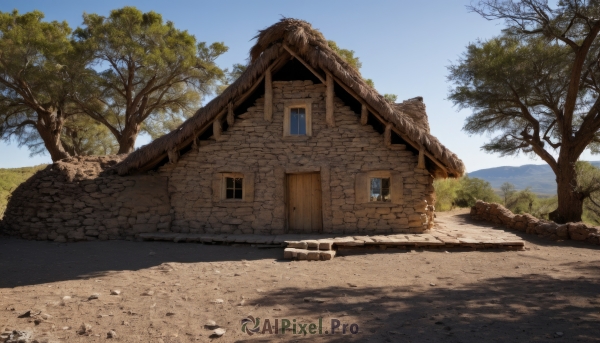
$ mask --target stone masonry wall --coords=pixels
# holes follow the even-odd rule
[[[170,229],[171,217],[166,178],[154,175],[145,175],[122,177],[103,172],[103,170],[117,163],[122,158],[118,156],[105,156],[103,157],[76,157],[58,162],[37,173],[13,192],[3,219],[0,223],[0,232],[27,239],[52,240],[59,242],[82,240],[132,239],[139,233]]]
[[[407,232],[422,232],[432,225],[433,212],[434,191],[430,174],[427,170],[417,168],[417,156],[402,147],[385,147],[382,135],[369,125],[363,126],[359,124],[359,115],[343,104],[341,100],[335,99],[335,128],[327,128],[325,120],[325,86],[307,81],[274,81],[273,86],[273,119],[271,123],[264,119],[264,99],[260,97],[248,112],[237,117],[234,124],[224,132],[219,140],[203,141],[197,151],[187,152],[177,163],[163,166],[158,173],[169,178],[169,193],[174,216],[172,231],[186,233],[229,233],[282,234],[286,231],[285,173],[319,172],[322,180],[323,204],[323,233],[353,233],[376,234]],[[357,204],[355,197],[355,179],[360,172],[390,171],[403,179],[401,204]],[[283,137],[284,104],[291,99],[312,99],[312,138]],[[245,180],[253,179],[253,199],[246,201],[222,201],[218,194],[220,172],[244,173]]]
[[[558,224],[551,221],[543,220],[537,218],[529,214],[514,214],[510,210],[499,204],[495,203],[487,203],[480,200],[471,208],[470,215],[474,220],[482,220],[504,225],[511,229],[528,233],[555,240],[569,240],[586,241],[595,244],[600,244],[600,231],[597,227],[593,227],[581,222],[562,224]]]

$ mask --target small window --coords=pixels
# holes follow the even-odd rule
[[[306,135],[306,112],[305,108],[290,108],[290,135]]]
[[[388,202],[391,200],[390,193],[390,178],[371,178],[370,198],[369,202]]]
[[[226,195],[225,199],[243,199],[243,178],[240,178],[226,177]]]

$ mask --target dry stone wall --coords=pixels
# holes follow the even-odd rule
[[[359,115],[335,98],[335,127],[327,127],[325,119],[325,86],[307,81],[274,81],[273,86],[273,122],[264,119],[264,99],[260,97],[248,112],[237,117],[235,123],[215,141],[202,142],[197,151],[188,152],[176,163],[162,167],[159,172],[170,180],[169,189],[174,215],[171,231],[184,233],[279,234],[286,232],[285,181],[287,173],[320,172],[323,197],[323,233],[353,233],[376,234],[407,232],[422,232],[432,225],[434,193],[432,178],[427,170],[417,168],[417,156],[401,147],[386,147],[381,134],[368,125],[359,125]],[[357,175],[370,171],[391,171],[392,180],[401,180],[401,202],[382,204],[358,203],[355,196],[355,182]],[[295,100],[308,100],[312,107],[312,137],[283,137],[285,104]],[[219,173],[243,173],[252,183],[253,198],[235,202],[222,201],[218,195]]]
[[[77,157],[64,160],[51,165],[36,174],[13,192],[3,219],[0,223],[0,232],[27,239],[52,240],[59,242],[83,240],[132,239],[139,233],[170,229],[172,218],[167,190],[167,180],[157,175],[145,175],[122,177],[104,171],[120,161],[121,156],[106,156],[104,157]]]
[[[499,204],[495,203],[487,203],[480,200],[471,208],[470,215],[473,219],[488,221],[498,224],[502,224],[511,229],[528,233],[555,240],[569,240],[586,241],[593,244],[600,244],[600,231],[597,227],[593,227],[581,222],[563,224],[559,224],[549,221],[539,219],[529,214],[514,214],[510,210]]]

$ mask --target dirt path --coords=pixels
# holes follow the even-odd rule
[[[575,242],[555,242],[519,234],[527,242],[525,251],[406,251],[389,249],[378,253],[340,256],[327,262],[282,261],[282,249],[260,249],[248,246],[225,246],[177,243],[111,241],[61,244],[0,238],[0,329],[29,330],[42,342],[106,342],[108,330],[114,330],[118,337],[107,341],[130,342],[210,342],[258,341],[341,342],[502,342],[513,341],[544,342],[557,339],[567,342],[599,342],[600,337],[600,248]],[[281,331],[282,319],[296,320],[298,333],[301,323],[308,334],[256,334],[250,336],[241,331],[240,321],[247,316],[259,317],[261,331],[266,318],[273,326],[276,318]],[[468,225],[476,228],[479,224],[470,222],[462,211],[438,215],[439,222],[452,228]],[[322,316],[322,331],[330,331],[332,317],[341,321],[335,335],[313,335],[309,333],[310,323],[317,323]],[[221,338],[209,338],[211,331],[204,327],[207,320],[213,320],[227,331]],[[89,334],[81,335],[75,333],[83,322],[92,326]],[[16,318],[27,310],[31,310],[34,317]],[[120,295],[110,295],[111,290],[120,290]],[[98,294],[98,299],[87,300],[93,294]],[[340,333],[346,323],[346,335]],[[358,334],[349,333],[357,327]]]

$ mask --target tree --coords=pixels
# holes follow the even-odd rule
[[[506,206],[510,197],[513,196],[516,191],[514,185],[508,182],[506,182],[501,185],[500,190],[502,194],[504,201],[504,205]]]
[[[16,10],[10,13],[0,11],[0,137],[7,141],[15,138],[20,145],[27,145],[33,154],[43,153],[45,148],[49,153],[52,160],[56,161],[69,156],[62,144],[61,137],[65,123],[70,116],[78,112],[69,100],[74,91],[79,79],[86,73],[86,58],[82,51],[73,48],[69,39],[71,30],[66,22],[43,22],[43,12],[35,11],[20,15]]]
[[[460,188],[456,192],[456,198],[455,202],[458,207],[469,207],[474,206],[477,200],[481,200],[487,202],[498,202],[498,196],[494,192],[489,182],[478,178],[470,178],[467,175],[460,180]]]
[[[197,44],[194,36],[185,31],[176,29],[171,21],[163,22],[162,16],[154,11],[143,13],[132,6],[112,11],[107,18],[96,14],[84,14],[84,27],[76,30],[77,43],[94,53],[94,58],[99,68],[107,68],[97,73],[92,85],[96,90],[92,96],[77,98],[78,105],[90,117],[106,126],[115,137],[119,145],[118,153],[129,153],[133,151],[138,134],[143,130],[150,132],[161,130],[144,122],[153,116],[157,116],[153,122],[160,123],[160,119],[171,118],[176,123],[181,121],[195,108],[199,107],[203,96],[211,93],[215,90],[217,81],[225,77],[223,72],[213,61],[229,49],[222,43],[214,43],[208,46],[203,42]]]
[[[77,114],[70,117],[68,121],[65,123],[61,137],[62,145],[69,154],[75,156],[104,155],[115,154],[118,150],[118,145],[114,137],[108,129],[100,123],[83,114]]]
[[[220,94],[235,81],[238,79],[247,68],[247,65],[239,64],[237,63],[232,66],[232,70],[226,69],[224,71],[225,76],[223,84],[219,85],[218,88],[217,93]]]
[[[464,130],[472,134],[497,134],[481,148],[487,152],[498,153],[502,156],[523,153],[537,155],[549,165],[557,177],[558,208],[549,215],[552,220],[561,223],[581,220],[584,196],[577,189],[577,183],[575,163],[581,154],[591,143],[600,141],[597,135],[600,125],[600,41],[597,37],[600,30],[600,7],[595,0],[560,0],[553,9],[545,0],[487,0],[469,8],[488,19],[504,19],[507,26],[502,35],[491,40],[470,44],[458,63],[449,67],[449,80],[455,84],[448,97],[460,108],[472,108],[475,112],[466,119]]]
[[[578,192],[584,196],[584,209],[588,211],[587,218],[597,222],[600,218],[600,169],[588,162],[582,161],[578,161],[576,164]]]

